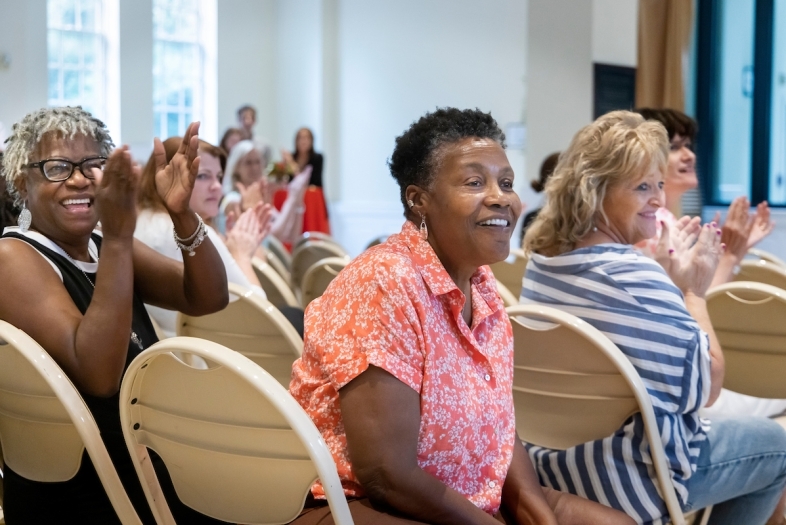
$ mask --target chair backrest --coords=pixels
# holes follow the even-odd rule
[[[777,264],[764,259],[757,260],[743,260],[740,265],[740,270],[734,278],[734,282],[745,281],[749,281],[758,282],[771,285],[782,289],[786,289],[786,268]]]
[[[515,305],[519,304],[519,298],[513,295],[508,288],[503,285],[500,281],[495,279],[496,283],[496,287],[497,291],[501,298],[505,307],[515,306]]]
[[[81,396],[62,370],[42,347],[25,333],[4,321],[0,321],[0,441],[3,463],[25,478],[40,482],[61,482],[69,480],[77,474],[83,459],[83,451],[87,451],[115,511],[123,524],[141,524],[112,463],[94,419]]]
[[[306,241],[295,248],[293,252],[292,269],[292,279],[291,284],[294,289],[300,290],[302,286],[302,281],[306,271],[315,263],[320,260],[329,257],[337,257],[344,258],[349,262],[349,257],[344,250],[337,245],[326,241],[317,240],[315,241]]]
[[[130,365],[122,383],[120,398],[120,416],[125,439],[150,504],[157,518],[164,513],[166,502],[154,496],[161,491],[153,470],[144,468],[148,446],[160,455],[167,467],[179,498],[187,505],[204,514],[227,522],[250,524],[280,524],[289,522],[298,516],[313,482],[319,477],[325,489],[335,522],[340,525],[353,523],[331,454],[319,432],[303,409],[272,376],[245,357],[213,342],[192,338],[176,337],[160,342],[141,353]],[[196,369],[173,357],[172,352],[196,355],[208,363],[209,369]],[[160,519],[157,523],[173,523]]]
[[[234,283],[229,283],[230,302],[224,310],[204,316],[194,317],[179,313],[176,327],[178,336],[189,336],[210,340],[228,347],[244,355],[265,369],[287,388],[290,381],[292,364],[302,354],[303,342],[296,330],[276,307],[258,294]]]
[[[293,252],[297,247],[306,242],[311,241],[323,241],[332,243],[338,247],[343,250],[343,248],[337,240],[328,234],[318,231],[308,231],[302,233],[293,246]]]
[[[255,273],[269,301],[274,305],[279,307],[282,306],[299,307],[299,304],[294,294],[289,286],[279,274],[272,266],[258,258],[252,258],[252,265]]]
[[[774,263],[779,266],[786,268],[786,261],[769,252],[763,250],[757,249],[749,249],[746,255],[759,259]]]
[[[491,265],[490,267],[497,281],[501,282],[516,298],[520,297],[521,293],[523,279],[526,271],[528,259],[522,249],[511,249],[510,252],[513,258],[512,262],[505,260]]]
[[[289,268],[276,256],[274,252],[270,251],[266,251],[266,256],[268,264],[275,270],[287,285],[291,287],[291,273]]]
[[[725,369],[724,387],[734,391],[753,396],[767,398],[786,398],[786,301],[786,291],[766,284],[755,282],[732,282],[711,289],[707,295],[707,307],[713,327],[723,351],[726,364]]]
[[[291,261],[292,263],[291,255],[282,242],[271,234],[266,240],[267,247],[267,251],[272,252],[276,257],[284,266],[287,271],[291,271]]]
[[[518,436],[526,442],[549,448],[562,450],[613,435],[632,414],[641,412],[660,489],[674,524],[684,525],[684,519],[672,483],[649,394],[630,361],[605,335],[581,319],[565,312],[545,306],[519,305],[506,308],[513,327],[514,345],[514,381],[513,392]]]
[[[312,301],[323,294],[330,283],[348,263],[348,259],[340,257],[329,257],[315,262],[305,273],[301,287],[302,297],[302,304],[304,308]]]
[[[383,235],[375,238],[368,243],[365,249],[367,250],[368,249],[374,246],[381,244],[385,242],[389,236],[390,235]]]

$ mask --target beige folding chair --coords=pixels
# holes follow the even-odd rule
[[[368,249],[374,246],[381,244],[385,242],[389,236],[390,235],[384,235],[377,237],[368,243],[368,244],[365,249],[367,250]]]
[[[302,233],[293,246],[293,253],[296,248],[302,244],[309,241],[320,241],[329,242],[335,245],[344,251],[344,249],[337,240],[328,234],[322,232],[314,231],[310,231]]]
[[[349,525],[353,523],[331,453],[309,416],[279,383],[264,370],[245,357],[213,342],[193,338],[177,337],[157,343],[140,354],[127,369],[120,391],[120,416],[125,439],[148,500],[159,524],[173,524],[154,471],[146,468],[148,448],[157,451],[167,467],[179,499],[190,507],[211,517],[233,523],[254,524],[283,524],[295,519],[301,511],[311,486],[318,477],[324,487],[335,523]],[[209,369],[196,369],[173,357],[172,352],[193,354],[208,363]]]
[[[782,267],[786,268],[786,261],[783,261],[782,259],[771,253],[763,250],[757,249],[751,249],[747,252],[746,256],[750,256],[754,258],[764,260],[775,264]]]
[[[267,249],[266,250],[273,253],[279,261],[283,264],[287,271],[290,271],[292,261],[290,252],[286,248],[280,240],[271,235],[266,240]]]
[[[490,267],[497,281],[501,282],[516,298],[520,297],[524,275],[525,275],[528,259],[522,250],[518,249],[511,249],[510,252],[514,258],[512,262],[505,260],[491,265]]]
[[[168,336],[166,335],[161,327],[157,321],[151,316],[149,316],[150,320],[152,324],[158,340],[162,340],[167,338]]]
[[[733,280],[734,282],[747,281],[758,282],[771,285],[781,289],[786,289],[786,267],[780,265],[764,259],[757,260],[743,260],[740,265],[740,270]]]
[[[224,310],[200,317],[193,317],[182,313],[178,314],[176,328],[178,336],[189,336],[210,340],[228,347],[244,355],[264,368],[287,388],[290,381],[292,364],[302,354],[303,342],[296,330],[276,307],[258,294],[234,283],[229,283],[230,302]]]
[[[286,282],[272,266],[258,258],[252,258],[252,265],[255,273],[269,301],[274,305],[278,307],[283,306],[298,307],[300,306],[292,291]]]
[[[348,263],[348,259],[339,257],[330,257],[320,260],[313,264],[304,274],[302,285],[302,304],[304,308],[312,301],[323,294],[330,283]]]
[[[276,256],[274,252],[270,251],[266,251],[266,256],[267,262],[279,275],[283,280],[287,286],[291,286],[291,274],[290,270],[280,258]]]
[[[0,443],[2,450],[2,463],[27,479],[40,482],[62,482],[72,479],[80,469],[85,449],[119,518],[124,525],[142,524],[124,489],[103,442],[94,419],[81,396],[62,370],[42,347],[25,333],[4,321],[0,321]]]
[[[755,397],[782,399],[786,398],[786,304],[786,291],[766,284],[755,282],[731,282],[711,289],[707,294],[707,307],[713,327],[723,350],[726,365],[724,388]]]
[[[293,250],[292,269],[292,279],[291,283],[296,292],[302,289],[302,281],[306,271],[315,263],[320,260],[329,257],[337,257],[344,258],[349,262],[349,257],[344,250],[337,245],[333,243],[320,240],[303,242]]]
[[[649,395],[637,372],[626,356],[602,333],[578,317],[547,306],[518,305],[506,309],[513,327],[514,343],[514,382],[513,391],[517,433],[523,441],[548,448],[563,450],[613,435],[632,414],[641,412],[660,491],[674,525],[682,525],[686,523],[672,483],[662,442]]]
[[[515,305],[519,304],[519,299],[512,294],[509,289],[498,280],[495,279],[497,291],[501,298],[505,307],[515,306]]]

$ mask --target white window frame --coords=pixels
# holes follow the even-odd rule
[[[47,102],[50,107],[68,104],[91,105],[94,109],[95,116],[103,121],[107,126],[112,137],[119,143],[120,139],[120,97],[119,34],[119,0],[95,0],[101,4],[99,15],[96,20],[96,31],[83,31],[78,20],[79,6],[82,0],[73,0],[76,6],[75,19],[75,26],[71,27],[59,25],[49,26],[49,8],[59,0],[47,0],[47,41],[50,31],[67,32],[81,32],[97,34],[102,39],[102,52],[95,67],[91,69],[96,73],[97,85],[93,88],[99,100],[66,100],[62,98],[63,88],[61,83],[60,97],[50,98],[48,80],[49,79],[50,57],[47,55]],[[75,69],[84,71],[88,69],[81,63]],[[56,65],[59,70],[65,69],[61,61]],[[59,81],[62,83],[62,74]]]
[[[200,138],[214,144],[218,141],[217,94],[217,0],[197,0],[199,12],[199,29],[195,40],[170,40],[174,42],[182,42],[198,45],[201,59],[201,72],[197,77],[200,81],[199,85],[193,87],[193,101],[191,115],[191,120],[200,121]],[[166,119],[166,114],[174,111],[182,116],[184,112],[181,100],[177,107],[164,104],[156,105],[154,100],[153,114],[155,122],[156,112],[161,111],[160,119]],[[154,28],[154,41],[164,40],[157,35]],[[155,68],[153,74],[154,87],[157,82]],[[162,122],[162,129],[166,130],[166,125]],[[183,126],[189,124],[183,121]]]

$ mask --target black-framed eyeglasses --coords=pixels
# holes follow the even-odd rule
[[[85,159],[80,162],[76,163],[63,159],[46,159],[38,162],[25,165],[26,168],[38,168],[47,180],[54,182],[61,182],[67,180],[73,175],[75,168],[78,168],[85,178],[90,179],[94,179],[93,168],[102,171],[106,162],[106,157],[99,156]]]

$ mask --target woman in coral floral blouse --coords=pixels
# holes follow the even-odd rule
[[[516,435],[512,396],[513,354],[512,331],[488,265],[508,256],[510,236],[523,207],[513,188],[514,175],[504,152],[504,135],[491,116],[480,111],[445,108],[426,115],[399,137],[389,166],[399,185],[407,219],[400,233],[356,258],[333,282],[326,292],[307,308],[304,355],[294,365],[290,391],[311,416],[332,451],[356,524],[499,524],[633,523],[625,515],[577,497],[541,488],[527,454]],[[299,525],[332,523],[322,487],[317,481],[304,511],[293,523]]]

